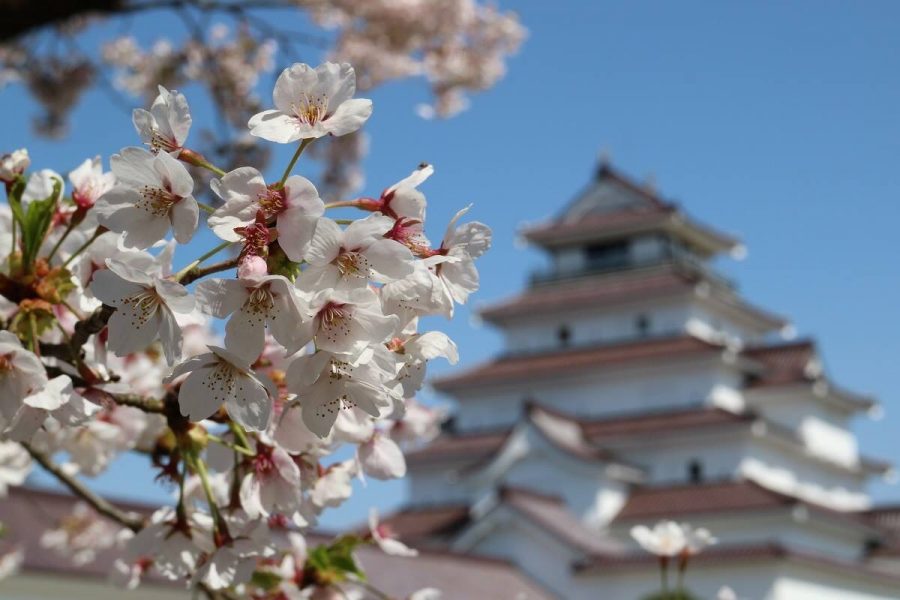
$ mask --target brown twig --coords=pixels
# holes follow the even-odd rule
[[[236,257],[231,259],[226,260],[204,267],[196,267],[187,272],[181,279],[180,282],[182,285],[186,285],[207,275],[216,273],[237,267],[239,259],[240,258]]]
[[[98,333],[105,327],[110,317],[115,311],[114,307],[108,305],[104,305],[97,309],[88,317],[75,324],[74,328],[74,332],[71,339],[71,346],[79,351],[91,335]]]

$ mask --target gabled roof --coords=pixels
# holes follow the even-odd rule
[[[465,526],[470,520],[469,506],[464,504],[447,504],[445,505],[419,506],[412,506],[401,509],[382,518],[380,523],[388,528],[392,534],[405,542],[414,546],[424,539],[448,536],[457,532]]]
[[[592,419],[570,416],[528,400],[523,407],[523,419],[534,420],[536,415],[549,415],[577,426],[581,431],[577,444],[591,443],[594,447],[589,455],[583,451],[573,450],[577,455],[610,457],[614,455],[601,449],[602,443],[617,441],[627,438],[651,436],[663,433],[696,432],[706,429],[718,430],[730,426],[749,426],[759,418],[752,414],[737,414],[716,407],[700,406],[654,411]],[[511,433],[512,427],[503,429],[465,433],[445,433],[423,447],[407,453],[407,460],[411,463],[427,462],[434,459],[445,460],[462,459],[483,460],[498,451]],[[595,456],[596,451],[604,453]]]
[[[569,203],[560,215],[551,222],[527,229],[524,233],[525,237],[534,243],[547,247],[580,242],[619,239],[636,233],[654,231],[666,231],[689,242],[695,247],[710,255],[735,248],[739,243],[736,239],[692,220],[673,203],[663,200],[652,190],[635,182],[607,164],[602,164],[598,170],[595,179]]]
[[[815,342],[809,339],[804,339],[782,344],[753,346],[744,349],[743,354],[763,365],[765,368],[747,379],[747,388],[751,390],[760,390],[777,389],[789,386],[803,385],[814,386],[813,391],[818,395],[848,410],[869,410],[878,404],[873,398],[851,392],[833,385],[828,380],[824,372]]]
[[[609,468],[606,472],[610,477],[631,482],[643,479],[643,469],[625,460],[615,453],[592,442],[586,436],[580,422],[565,415],[548,410],[531,403],[526,403],[523,418],[503,437],[501,441],[491,452],[460,470],[461,475],[475,475],[479,473],[487,473],[494,479],[520,461],[523,455],[530,452],[533,444],[546,444],[551,448],[596,467]],[[533,433],[535,438],[528,438]]]
[[[583,419],[564,414],[533,402],[525,402],[523,409],[523,419],[540,422],[540,415],[547,415],[573,424],[581,430],[576,447],[559,440],[559,436],[553,436],[562,447],[568,446],[572,453],[586,457],[609,458],[616,456],[602,449],[603,442],[638,436],[648,436],[665,432],[696,431],[707,428],[718,429],[730,425],[748,425],[757,419],[754,415],[732,413],[716,407],[701,406],[595,419]],[[409,452],[406,459],[411,463],[423,463],[435,459],[443,460],[466,459],[480,461],[499,451],[513,429],[504,429],[461,434],[445,433],[424,447]],[[580,447],[584,444],[592,444],[590,450]]]
[[[605,278],[602,285],[593,280],[580,280],[532,289],[518,296],[481,310],[479,314],[488,322],[502,322],[511,317],[547,312],[560,308],[570,309],[603,305],[612,305],[636,299],[657,298],[690,293],[701,279],[697,273],[689,273],[672,265],[665,265],[648,272],[630,272]]]
[[[491,506],[479,519],[479,523],[497,509],[505,507],[518,513],[529,522],[539,527],[567,546],[588,555],[615,553],[623,553],[623,548],[620,544],[596,531],[589,530],[581,520],[569,510],[561,497],[525,488],[509,486],[501,486],[496,493]]]
[[[818,367],[818,357],[814,342],[808,338],[787,343],[774,345],[769,344],[757,346],[750,346],[743,350],[744,354],[762,363],[765,367],[758,376],[751,379],[748,383],[748,387],[762,387],[801,382],[811,382],[815,380]]]
[[[827,467],[855,473],[882,474],[890,470],[892,464],[860,455],[858,465],[848,465],[811,452],[797,433],[754,412],[735,413],[716,407],[704,405],[593,419],[587,419],[564,414],[556,410],[526,400],[521,422],[529,422],[554,446],[578,458],[635,468],[608,448],[624,442],[675,435],[730,434],[737,428],[784,445],[796,451],[799,456]],[[501,453],[515,431],[515,427],[503,429],[460,434],[444,433],[428,445],[407,454],[407,461],[413,467],[437,461],[463,462],[462,472],[472,472],[490,463]]]
[[[614,523],[631,522],[645,522],[649,520],[664,519],[680,520],[696,515],[708,515],[716,513],[749,512],[802,507],[821,516],[842,521],[857,527],[874,531],[873,527],[856,513],[836,510],[772,490],[750,480],[726,480],[714,482],[690,484],[640,486],[633,489],[626,504],[614,519]]]
[[[650,360],[671,359],[707,355],[711,357],[723,354],[725,347],[688,335],[651,338],[586,347],[502,356],[458,374],[436,379],[431,384],[440,391],[451,391],[485,384],[538,378],[607,366],[619,366],[630,363]]]
[[[840,559],[813,552],[791,548],[779,542],[763,542],[756,544],[745,544],[717,545],[707,548],[699,554],[691,558],[692,568],[696,569],[708,564],[713,565],[725,563],[745,563],[761,560],[779,560],[795,562],[831,571],[836,570],[848,575],[886,583],[896,586],[900,579],[896,573],[869,565],[862,561]],[[645,569],[652,572],[658,568],[658,558],[646,552],[636,553],[621,556],[602,554],[574,565],[575,572],[584,575],[595,573],[601,576],[605,570],[628,568]]]

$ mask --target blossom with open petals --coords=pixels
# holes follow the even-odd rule
[[[324,212],[324,204],[312,182],[301,176],[291,176],[285,182],[283,187],[267,186],[261,173],[253,167],[241,167],[228,173],[220,179],[211,180],[211,188],[225,202],[208,218],[208,224],[217,236],[227,241],[237,242],[243,240],[240,232],[235,230],[251,226],[260,214],[264,221],[277,217],[279,243],[287,256],[297,262],[303,260],[319,219]]]
[[[176,366],[166,381],[170,382],[181,375],[190,374],[181,385],[178,398],[182,414],[193,421],[200,421],[211,416],[224,404],[230,416],[246,428],[256,431],[266,430],[271,415],[273,399],[278,396],[277,390],[269,379],[263,375],[254,373],[249,361],[223,348],[208,346],[211,352],[194,357]]]
[[[303,421],[312,432],[322,438],[328,436],[341,410],[360,409],[371,416],[378,417],[381,413],[382,408],[390,406],[392,394],[399,396],[399,391],[387,386],[393,372],[385,369],[379,353],[384,349],[368,349],[354,359],[322,351],[295,359],[288,368],[286,379],[288,390],[296,394],[300,400]]]
[[[394,223],[394,219],[378,214],[355,221],[343,229],[333,220],[325,218],[319,219],[312,240],[305,258],[308,264],[299,278],[297,285],[302,289],[312,290],[330,288],[357,288],[366,287],[369,281],[383,283],[402,278],[412,273],[414,258],[409,249],[402,244],[384,237]]]
[[[368,522],[371,536],[373,540],[380,549],[387,554],[395,556],[410,557],[418,556],[418,551],[407,546],[394,537],[389,528],[380,524],[377,509],[373,508],[370,510]]]
[[[469,211],[468,207],[459,211],[450,222],[440,248],[441,255],[452,260],[441,261],[435,267],[435,271],[443,284],[447,294],[455,303],[462,304],[466,302],[470,294],[479,288],[479,276],[473,262],[490,248],[492,235],[491,229],[480,222],[471,222],[456,227],[457,221]]]
[[[30,456],[26,450],[18,443],[11,441],[0,441],[0,498],[5,497],[10,486],[19,486],[23,484],[29,473],[32,465]]]
[[[301,345],[301,330],[298,325],[303,315],[292,285],[285,277],[278,275],[265,275],[257,278],[245,279],[212,279],[199,282],[196,292],[201,310],[217,318],[230,317],[226,326],[225,346],[250,361],[255,361],[264,348],[266,327],[278,342],[287,348],[295,348]]]
[[[69,173],[69,179],[72,186],[72,199],[79,208],[86,209],[92,207],[100,197],[113,188],[115,184],[115,175],[111,172],[104,173],[101,160],[98,156],[92,159],[87,159],[75,169]]]
[[[74,391],[70,377],[66,375],[60,375],[48,381],[46,385],[34,393],[24,398],[22,404],[13,421],[4,433],[12,439],[19,441],[28,441],[50,415],[62,425],[73,426],[82,424],[90,417],[100,411],[100,407],[85,400],[81,395]]]
[[[177,241],[184,244],[192,238],[199,222],[199,205],[192,195],[194,182],[186,168],[181,162],[164,152],[156,155],[140,148],[132,147],[110,157],[111,168],[117,180],[117,185],[98,199],[94,207],[100,224],[115,232],[124,234],[123,243],[126,247],[143,249],[162,239],[171,228]]]
[[[284,449],[259,442],[256,445],[256,454],[249,459],[249,471],[244,477],[239,490],[241,505],[250,518],[266,517],[276,512],[283,514],[294,512],[301,504],[300,487],[300,470]]]
[[[182,148],[187,137],[192,123],[192,119],[187,101],[183,94],[168,90],[162,86],[158,86],[159,93],[149,111],[142,109],[134,109],[132,119],[135,127],[142,140],[154,153],[178,151]]]
[[[390,438],[376,430],[369,440],[359,446],[358,455],[364,474],[379,480],[385,480],[401,478],[406,475],[407,467],[404,455],[399,446]]]
[[[194,298],[181,284],[135,268],[123,262],[107,259],[107,268],[94,274],[91,289],[95,296],[103,302],[117,309],[109,319],[108,347],[118,356],[123,356],[146,349],[154,340],[160,339],[168,364],[173,364],[181,355],[182,333],[175,317],[174,312],[186,314],[194,309]]]
[[[315,294],[309,301],[306,310],[307,318],[301,326],[303,333],[301,339],[303,344],[314,339],[318,348],[329,352],[347,354],[358,353],[370,344],[386,341],[394,330],[398,322],[396,316],[386,316],[381,311],[381,306],[375,293],[367,287],[348,290],[325,289]]]
[[[12,422],[20,408],[21,402],[25,397],[42,389],[47,383],[47,376],[43,365],[38,357],[33,353],[23,348],[17,336],[7,331],[0,331],[0,416],[7,425]]]
[[[659,521],[652,529],[642,525],[634,526],[630,532],[633,539],[646,551],[661,557],[673,557],[678,555],[685,549],[686,543],[685,531],[679,524],[673,521]]]
[[[264,111],[253,116],[248,123],[251,134],[273,142],[288,143],[304,139],[318,138],[327,135],[341,136],[358,130],[372,113],[372,100],[352,98],[357,88],[355,70],[347,63],[338,64],[327,62],[314,69],[307,64],[297,63],[283,71],[276,82],[273,94],[273,98],[276,109]]]

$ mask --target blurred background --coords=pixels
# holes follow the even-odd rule
[[[750,250],[747,259],[720,265],[749,300],[791,318],[799,335],[815,335],[834,379],[849,388],[878,396],[885,410],[882,420],[858,419],[856,426],[864,453],[894,461],[899,454],[900,402],[895,381],[900,345],[897,228],[900,191],[900,38],[896,33],[900,4],[891,1],[693,2],[505,0],[499,9],[515,11],[528,36],[506,63],[508,72],[483,93],[472,93],[470,106],[449,118],[433,117],[428,81],[421,77],[393,79],[363,94],[374,99],[375,112],[367,124],[368,152],[362,160],[362,194],[374,196],[424,161],[435,164],[436,173],[422,188],[429,200],[429,234],[437,240],[450,217],[461,207],[474,202],[470,216],[494,228],[494,248],[480,261],[481,289],[453,322],[431,323],[458,341],[464,368],[497,352],[500,338],[472,316],[478,305],[517,293],[541,259],[518,242],[519,228],[554,215],[591,178],[601,152],[619,169],[647,182],[701,220],[740,237]],[[28,89],[5,72],[0,90],[1,150],[28,147],[34,167],[67,172],[98,152],[108,166],[108,155],[139,141],[130,123],[130,107],[143,106],[146,100],[113,92],[114,80],[89,86],[70,111],[67,130],[55,139],[35,136],[34,117],[41,113]],[[261,12],[257,26],[291,30],[255,87],[266,109],[275,75],[292,62],[319,63],[336,39],[299,12]],[[90,55],[126,30],[146,48],[162,37],[184,41],[198,24],[173,11],[153,11],[92,25],[79,36],[82,51]],[[404,482],[372,482],[341,508],[327,512],[324,526],[338,528],[363,520],[371,503],[387,510],[406,501]],[[117,497],[151,501],[168,499],[170,491],[154,484],[137,458],[119,461],[95,486]],[[196,128],[216,129],[218,117],[200,83],[177,86],[190,101]],[[269,172],[280,173],[293,148],[274,148]],[[898,500],[898,489],[887,483],[875,483],[875,501]],[[227,14],[199,24],[206,33],[218,24],[235,27]],[[322,167],[303,159],[298,171],[316,180]],[[209,236],[196,240],[197,253],[213,244]],[[435,363],[432,375],[448,372],[447,364]],[[426,392],[422,400],[437,403],[441,398]]]

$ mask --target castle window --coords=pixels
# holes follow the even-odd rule
[[[636,317],[635,323],[635,327],[637,334],[641,337],[645,337],[649,334],[650,326],[650,319],[646,314],[641,314]]]
[[[566,347],[570,344],[571,338],[571,332],[568,326],[563,325],[558,329],[557,336],[560,346]]]
[[[627,266],[629,257],[629,247],[627,242],[616,242],[614,243],[600,244],[588,246],[585,251],[587,267],[593,270],[602,270]]]
[[[687,471],[688,481],[693,484],[698,484],[703,482],[703,467],[701,461],[694,459],[688,463]]]

